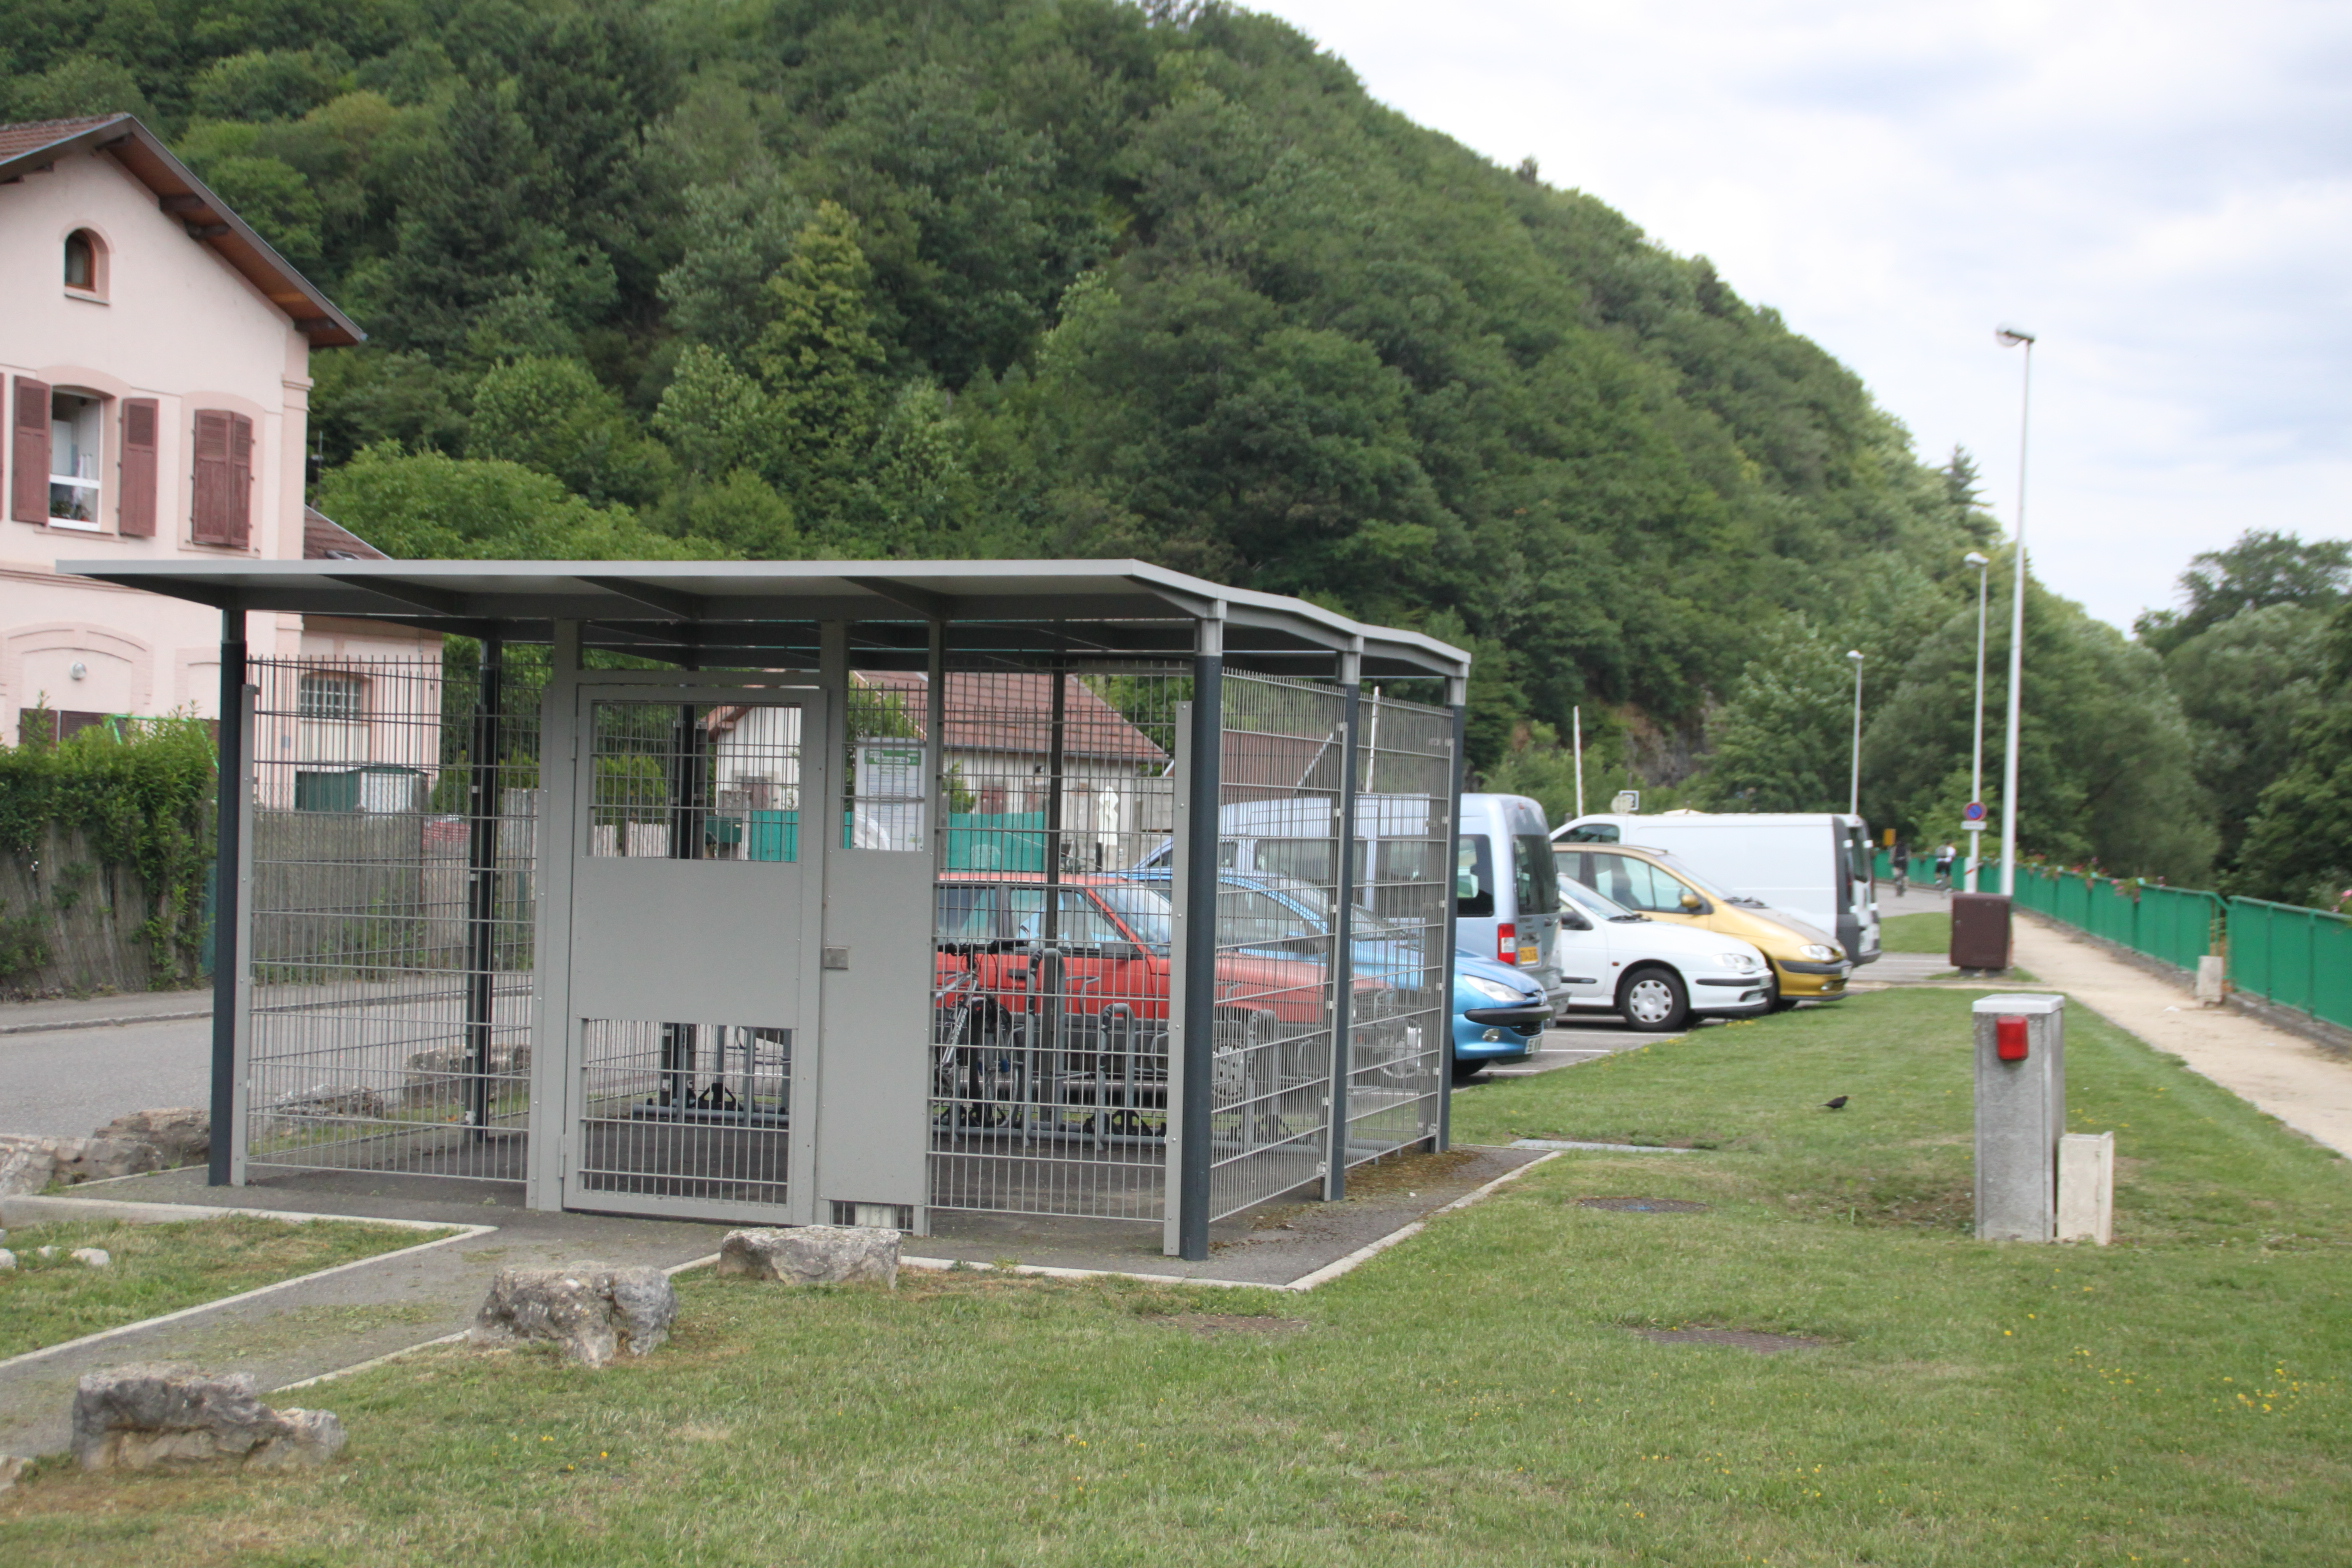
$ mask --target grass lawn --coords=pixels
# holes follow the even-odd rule
[[[1885,953],[1919,953],[1942,954],[1949,951],[1951,926],[1949,914],[1944,912],[1925,912],[1883,918],[1880,925],[1881,951]]]
[[[1892,991],[1664,1042],[1587,1067],[1470,1090],[1456,1104],[1458,1135],[1713,1143],[1679,1155],[1568,1154],[1310,1296],[1002,1279],[983,1273],[908,1278],[900,1291],[787,1288],[688,1275],[678,1338],[649,1359],[590,1374],[535,1354],[427,1353],[302,1395],[341,1414],[354,1434],[347,1458],[325,1473],[266,1477],[84,1477],[52,1461],[0,1503],[0,1559],[23,1568],[118,1558],[189,1564],[1274,1564],[2308,1564],[2341,1564],[2352,1536],[2352,1187],[2343,1164],[2081,1011],[2070,1018],[2073,1124],[2120,1130],[2118,1245],[2108,1249],[1978,1245],[1969,1236],[1968,992]],[[1827,1343],[1778,1355],[1636,1334],[1689,1325],[1801,1335]],[[1593,1195],[1684,1198],[1705,1212],[1613,1212],[1578,1205]]]
[[[97,1220],[52,1222],[10,1229],[6,1244],[18,1257],[18,1269],[0,1273],[0,1356],[10,1356],[216,1299],[316,1270],[409,1246],[449,1234],[358,1223],[293,1223],[242,1216],[140,1225]],[[113,1259],[111,1268],[91,1270],[66,1256],[78,1247],[102,1247]],[[36,1250],[44,1245],[58,1248],[55,1259],[41,1260]]]

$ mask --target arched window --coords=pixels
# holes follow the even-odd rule
[[[66,287],[95,294],[103,292],[103,247],[97,237],[88,230],[76,230],[67,236],[63,249],[63,279]]]

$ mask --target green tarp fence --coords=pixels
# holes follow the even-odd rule
[[[2226,953],[2228,977],[2235,990],[2352,1029],[2352,917],[2300,906],[2034,866],[2022,866],[2014,895],[2020,906],[2192,973],[2203,955]],[[1911,856],[1910,877],[1916,884],[1932,879],[1932,861]],[[1980,870],[1979,888],[1998,890],[1998,863],[1988,861]],[[1890,855],[1880,852],[1877,874],[1891,877]]]

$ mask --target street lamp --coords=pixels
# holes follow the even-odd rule
[[[1980,579],[1978,627],[1972,744],[1972,802],[1982,802],[1982,741],[1987,620],[1987,596],[1990,560],[1979,552],[1970,552],[1964,558],[1964,564],[1978,569]],[[1981,820],[1966,825],[1971,841],[1965,873],[1965,891],[1975,894],[1981,855]]]
[[[2014,896],[2015,880],[2022,669],[2023,626],[2027,563],[2025,543],[2027,466],[2032,352],[2037,335],[2007,325],[1996,330],[1996,340],[2003,346],[2024,347],[2017,505],[2013,543],[2014,555],[2013,591],[2003,792],[2001,893],[2005,896]]]
[[[1849,650],[1846,656],[1853,663],[1855,680],[1854,697],[1852,755],[1849,814],[1859,816],[1859,771],[1862,728],[1862,679],[1864,656],[1860,651]]]

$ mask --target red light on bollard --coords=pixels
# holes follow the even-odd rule
[[[1996,1053],[1999,1060],[2012,1062],[2025,1060],[2028,1055],[2028,1020],[2022,1016],[2001,1016],[1996,1021]]]

